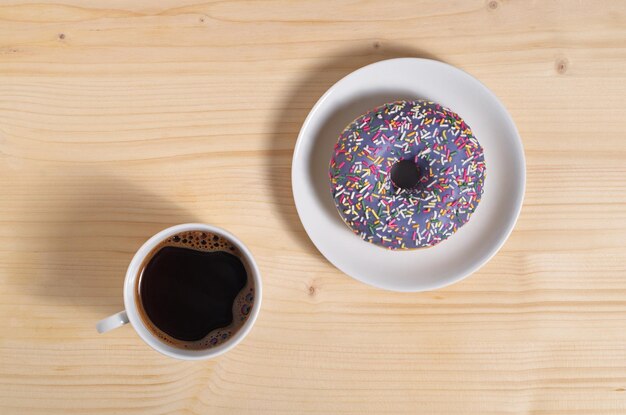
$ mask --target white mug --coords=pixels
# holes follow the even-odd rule
[[[144,243],[134,256],[127,270],[123,290],[125,310],[108,317],[97,323],[96,328],[99,333],[103,333],[126,324],[130,323],[141,338],[152,348],[165,355],[175,358],[186,360],[201,360],[218,356],[230,350],[243,340],[254,324],[260,310],[262,294],[262,289],[260,273],[251,253],[245,245],[232,234],[220,228],[205,224],[189,223],[173,226],[161,231]],[[239,249],[248,265],[252,275],[248,276],[254,279],[255,289],[255,299],[248,318],[235,334],[223,343],[211,348],[199,350],[183,349],[174,347],[159,340],[144,324],[140,316],[135,296],[136,281],[139,276],[143,262],[156,246],[169,237],[178,233],[194,230],[204,231],[225,237]]]

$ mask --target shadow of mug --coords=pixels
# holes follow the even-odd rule
[[[43,209],[31,209],[31,221],[38,224],[37,250],[17,250],[21,263],[35,262],[41,264],[37,272],[32,273],[27,269],[17,269],[10,275],[10,279],[29,290],[25,294],[35,297],[35,302],[54,306],[78,308],[90,318],[89,325],[91,329],[95,321],[124,308],[122,292],[126,270],[137,249],[150,237],[163,229],[176,224],[203,221],[177,204],[121,179],[91,170],[87,172],[76,170],[55,172],[53,180],[58,184],[52,187],[28,189],[41,195]],[[18,283],[25,280],[29,281],[28,285]]]

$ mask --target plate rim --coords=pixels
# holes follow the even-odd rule
[[[443,288],[461,281],[476,272],[490,261],[500,250],[509,238],[519,218],[525,200],[527,175],[526,158],[523,143],[518,129],[509,112],[494,92],[479,80],[464,70],[444,62],[432,59],[412,57],[399,57],[401,58],[384,59],[361,67],[345,75],[330,86],[311,108],[300,129],[293,152],[291,166],[291,179],[292,195],[299,219],[309,239],[324,258],[336,268],[349,277],[369,286],[389,291],[402,292],[419,292],[432,291]],[[521,159],[520,184],[521,190],[517,196],[515,211],[508,222],[506,230],[485,256],[470,267],[468,267],[454,277],[431,284],[425,284],[421,287],[412,286],[408,287],[387,286],[363,279],[346,271],[343,266],[330,259],[311,236],[302,218],[302,209],[299,204],[296,194],[295,178],[296,174],[295,164],[304,142],[304,136],[314,116],[324,104],[327,99],[338,87],[344,80],[360,72],[370,69],[375,66],[395,63],[402,64],[408,62],[415,62],[419,64],[433,65],[439,65],[460,73],[465,79],[478,85],[489,95],[503,112],[506,122],[511,129],[515,136],[515,142],[518,149],[518,155]]]

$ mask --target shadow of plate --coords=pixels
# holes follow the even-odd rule
[[[306,71],[289,91],[273,124],[273,140],[268,175],[271,181],[272,196],[283,221],[300,246],[311,252],[317,252],[307,235],[298,217],[292,192],[291,173],[292,157],[298,134],[306,117],[320,97],[334,84],[348,74],[364,66],[383,60],[404,57],[424,58],[438,60],[436,56],[416,48],[400,45],[388,45],[375,42],[369,47],[350,49],[322,60],[320,64]],[[330,191],[330,185],[328,181],[328,168],[334,145],[343,129],[361,114],[384,103],[401,99],[418,98],[405,91],[392,89],[374,94],[360,96],[344,105],[324,122],[315,138],[315,151],[311,156],[308,165],[309,172],[314,179],[313,191],[326,209],[340,222]]]

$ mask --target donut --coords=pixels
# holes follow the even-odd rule
[[[485,177],[485,163],[483,149],[467,124],[454,112],[434,102],[422,100],[386,103],[362,115],[348,125],[340,135],[331,158],[329,172],[332,196],[343,222],[364,240],[391,250],[400,250],[432,247],[447,239],[468,222],[481,200]]]

